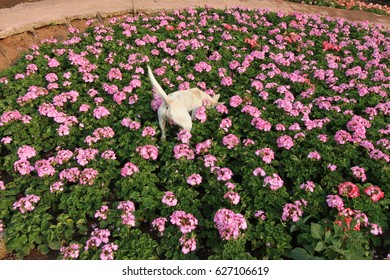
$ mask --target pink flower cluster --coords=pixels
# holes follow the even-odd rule
[[[132,130],[136,130],[140,129],[141,125],[139,122],[131,120],[132,119],[126,118],[121,121],[122,126],[124,126]]]
[[[222,144],[228,148],[226,149],[232,149],[240,144],[240,140],[236,135],[232,134],[227,134],[229,135],[224,136],[222,140]]]
[[[98,219],[106,220],[109,212],[109,207],[105,205],[102,205],[100,209],[96,211],[95,216],[95,218],[100,218]]]
[[[135,218],[134,214],[135,208],[134,203],[131,201],[121,201],[118,205],[117,209],[122,210],[122,214],[121,216],[122,220],[122,224],[132,226],[134,227],[135,225]]]
[[[99,151],[97,149],[87,148],[89,149],[76,148],[76,150],[77,156],[76,154],[77,163],[82,166],[83,166],[87,165],[90,161],[95,160],[95,156],[97,155]]]
[[[64,260],[67,259],[76,259],[79,257],[80,249],[81,245],[76,243],[72,243],[68,246],[62,246],[60,249],[61,255],[62,255]]]
[[[27,93],[25,95],[21,96],[17,99],[17,103],[21,105],[22,106],[29,102],[38,98],[41,96],[45,96],[45,95],[49,94],[48,90],[42,87],[34,86],[30,86],[28,89]]]
[[[175,159],[186,158],[187,160],[191,160],[195,158],[195,154],[194,153],[191,149],[188,144],[179,144],[175,146],[174,146],[173,150]]]
[[[197,250],[196,249],[196,241],[194,237],[188,237],[188,233],[189,234],[195,230],[198,224],[198,220],[191,214],[187,213],[183,211],[174,211],[170,217],[170,222],[173,224],[178,226],[182,234],[182,235],[179,241],[181,246],[182,246],[182,251],[184,254],[188,254],[189,252]]]
[[[115,135],[114,130],[110,127],[104,127],[102,128],[98,128],[93,131],[92,136],[87,136],[84,141],[86,143],[90,146],[94,143],[97,143],[99,140],[104,139],[109,139],[114,137]]]
[[[270,185],[269,186],[271,190],[276,190],[282,187],[283,187],[284,182],[278,174],[272,174],[272,176],[269,176],[265,177],[264,182],[264,186]]]
[[[167,221],[167,219],[163,217],[159,217],[159,218],[154,219],[151,224],[153,228],[154,229],[158,231],[162,236],[165,230],[165,225]]]
[[[198,224],[198,221],[192,214],[184,212],[185,211],[174,211],[170,217],[170,222],[173,224],[178,226],[180,230],[183,234],[189,233],[195,230]]]
[[[3,113],[0,117],[0,126],[4,126],[5,124],[17,121],[21,121],[24,123],[30,123],[31,119],[31,117],[27,115],[22,115],[18,110],[14,110],[12,111],[8,111]]]
[[[102,247],[102,251],[100,255],[100,259],[103,260],[113,260],[114,258],[114,251],[117,251],[119,246],[113,243],[109,243],[111,244],[106,244]]]
[[[270,164],[274,158],[274,152],[269,148],[263,148],[261,149],[256,151],[255,153],[257,156],[261,156],[263,161],[268,164]]]
[[[146,146],[141,146],[136,148],[136,150],[142,158],[146,159],[147,160],[149,159],[156,160],[158,156],[158,148],[152,145],[144,145]]]
[[[169,191],[165,192],[165,193],[162,198],[162,203],[163,203],[171,207],[176,206],[178,201],[177,200],[174,193]]]
[[[297,200],[292,204],[293,203],[288,203],[284,205],[283,210],[282,217],[281,217],[283,221],[292,220],[293,222],[297,222],[303,214],[303,212],[302,208],[307,206],[307,202],[303,199],[299,200]]]
[[[23,197],[13,204],[13,209],[15,210],[17,209],[23,214],[27,212],[33,211],[35,208],[36,204],[40,201],[40,197],[39,197],[35,195],[28,195],[25,197]]]
[[[121,170],[121,176],[126,177],[133,175],[135,173],[139,172],[139,170],[138,166],[130,162],[127,162]]]
[[[200,174],[195,174],[195,173],[191,175],[187,178],[187,183],[192,186],[195,186],[201,184],[202,180],[202,178]]]
[[[240,214],[235,213],[231,210],[223,208],[217,211],[214,217],[215,226],[218,230],[221,238],[225,240],[230,240],[231,238],[236,239],[240,236],[240,230],[243,230],[247,228],[247,224],[245,218]]]

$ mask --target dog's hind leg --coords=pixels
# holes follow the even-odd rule
[[[161,140],[164,141],[166,140],[165,128],[166,126],[166,109],[162,109],[161,106],[158,111],[158,115],[159,123],[161,131],[162,137],[161,135]]]

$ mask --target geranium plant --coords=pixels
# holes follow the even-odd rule
[[[205,8],[184,10],[147,17],[143,15],[112,18],[107,26],[89,20],[90,29],[82,33],[72,27],[70,37],[62,43],[51,38],[33,47],[15,65],[0,73],[0,231],[4,231],[8,250],[22,258],[35,249],[44,254],[54,250],[63,259],[190,259],[385,258],[389,251],[389,228],[390,148],[389,58],[388,33],[365,23],[354,23],[344,20],[297,13],[290,14],[240,8],[221,10]],[[222,103],[213,108],[202,107],[196,112],[192,132],[183,131],[176,125],[167,125],[167,141],[162,141],[156,110],[162,102],[153,92],[145,71],[148,62],[166,92],[197,87],[211,95],[220,94]]]

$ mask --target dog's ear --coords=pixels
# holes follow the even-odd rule
[[[219,102],[218,101],[220,97],[220,94],[217,94],[212,97],[215,102]]]

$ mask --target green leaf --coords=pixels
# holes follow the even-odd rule
[[[37,249],[40,253],[45,255],[49,253],[50,249],[49,248],[46,244],[42,244],[38,246]]]
[[[312,257],[307,251],[302,248],[296,247],[298,248],[293,249],[290,253],[290,257],[295,260],[307,260],[312,259]]]
[[[326,249],[326,246],[324,242],[323,241],[319,241],[315,247],[314,250],[318,252],[320,252]]]
[[[322,237],[324,234],[324,230],[322,226],[318,224],[314,223],[311,223],[311,234],[313,238],[318,239],[322,239]]]
[[[50,241],[48,245],[50,249],[55,250],[59,250],[62,246],[61,242],[57,241]]]

